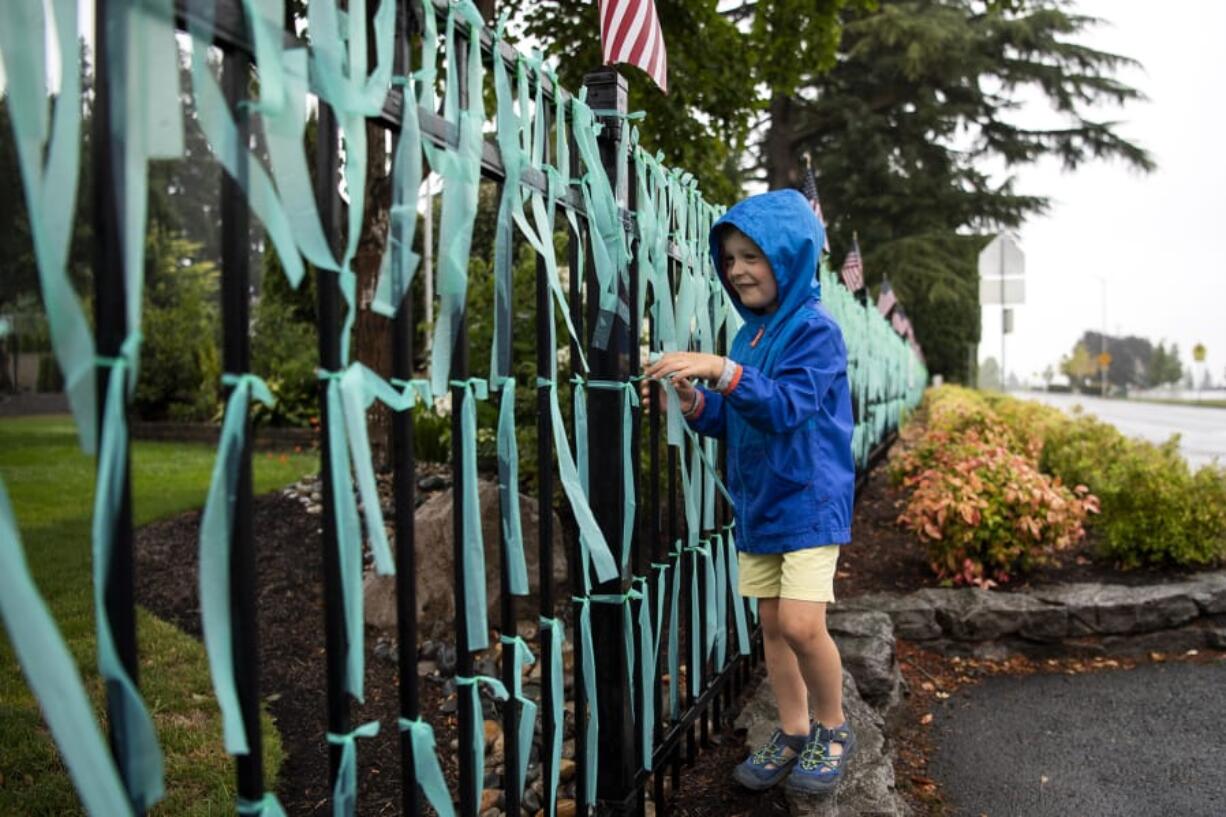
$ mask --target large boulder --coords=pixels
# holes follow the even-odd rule
[[[845,669],[843,679],[844,712],[856,734],[858,749],[848,764],[847,775],[833,794],[824,797],[788,795],[789,810],[794,817],[906,817],[911,811],[896,790],[893,766],[881,715],[861,697],[855,679]],[[769,683],[764,680],[738,716],[735,726],[746,729],[747,747],[755,748],[765,742],[778,722],[777,704]]]
[[[417,616],[423,637],[436,638],[453,631],[455,612],[453,510],[453,491],[444,490],[432,493],[415,513],[415,544],[417,587]],[[486,568],[485,573],[487,605],[491,627],[500,621],[500,578],[502,574],[501,527],[498,485],[491,480],[478,480],[478,490]],[[519,494],[521,520],[530,597],[517,597],[517,613],[536,612],[539,598],[539,538],[540,518],[537,499]],[[367,625],[390,629],[396,626],[395,577],[383,577],[370,573],[365,580],[365,611]],[[559,518],[553,515],[553,579],[560,584],[567,579],[567,565]]]

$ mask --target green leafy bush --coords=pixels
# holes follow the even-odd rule
[[[152,229],[148,241],[149,274],[146,288],[142,332],[144,337],[134,403],[138,416],[148,420],[200,421],[212,418],[219,407],[221,366],[218,345],[219,320],[216,300],[219,282],[217,269],[211,262],[198,259],[199,245],[175,234]]]
[[[986,395],[955,387],[931,389],[912,423],[905,428],[890,464],[891,475],[911,492],[899,521],[925,542],[934,571],[953,582],[989,586],[1040,563],[1083,536],[1082,524],[1093,527],[1101,556],[1126,569],[1145,565],[1206,566],[1226,558],[1226,469],[1209,465],[1193,473],[1180,454],[1177,437],[1161,445],[1126,438],[1115,427],[1085,415],[1070,416],[1049,407],[998,395]]]
[[[1226,554],[1226,470],[1210,465],[1193,472],[1180,454],[1177,436],[1160,445],[1127,438],[1112,426],[1082,415],[1048,431],[1041,461],[1044,470],[1091,486],[1102,502],[1102,516],[1095,522],[1103,555],[1127,569],[1145,565],[1205,566],[1219,562]]]

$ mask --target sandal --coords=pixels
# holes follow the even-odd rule
[[[756,791],[760,791],[770,788],[787,776],[809,742],[809,735],[788,735],[776,727],[767,743],[754,751],[734,769],[733,779],[744,787]]]
[[[818,724],[804,748],[787,782],[788,791],[806,794],[821,794],[834,790],[842,779],[848,761],[855,750],[857,744],[850,723],[846,722],[830,730]],[[831,743],[839,743],[842,747],[842,754],[830,754]]]

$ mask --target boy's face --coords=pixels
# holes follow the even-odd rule
[[[732,227],[726,227],[722,239],[722,259],[725,278],[734,289],[743,304],[748,308],[772,312],[778,307],[778,287],[769,262],[756,244],[743,233]]]

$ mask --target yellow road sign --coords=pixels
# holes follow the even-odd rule
[[[1110,364],[1112,360],[1110,353],[1102,352],[1097,357],[1097,362],[1100,368],[1107,368]]]

